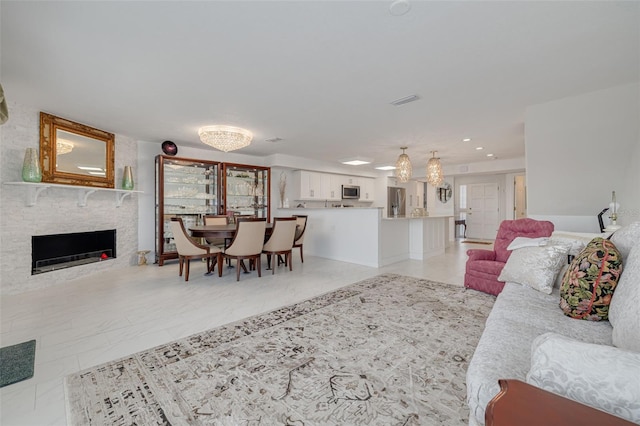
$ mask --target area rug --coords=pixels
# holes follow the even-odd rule
[[[68,376],[65,382],[69,422],[75,425],[131,424],[150,425],[402,425],[468,424],[465,377],[467,367],[495,298],[489,295],[445,284],[392,274],[383,274],[309,300],[191,336]]]
[[[480,244],[489,245],[493,244],[495,242],[491,241],[487,241],[473,240],[463,240],[462,243]]]
[[[0,387],[2,387],[28,379],[33,377],[34,371],[35,354],[36,340],[31,340],[18,344],[0,348]]]

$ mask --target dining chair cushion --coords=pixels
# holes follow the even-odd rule
[[[266,252],[279,252],[291,250],[293,246],[297,225],[296,218],[275,218],[273,231],[268,241],[264,244],[263,251]]]
[[[237,231],[230,245],[225,250],[225,255],[236,256],[246,256],[257,255],[261,253],[264,245],[264,238],[266,227],[266,221],[263,219],[251,219],[249,220],[239,221],[237,225]]]
[[[228,223],[228,217],[224,215],[216,215],[214,216],[204,216],[204,225],[227,225]]]
[[[182,223],[178,221],[171,221],[170,224],[177,251],[182,256],[193,256],[197,255],[206,254],[207,250],[198,246],[191,238],[187,236],[184,230]]]
[[[230,222],[228,216],[224,215],[205,215],[204,218],[204,225],[208,226],[209,225],[226,225]],[[205,238],[206,242],[210,245],[214,247],[225,247],[230,242],[224,238]]]

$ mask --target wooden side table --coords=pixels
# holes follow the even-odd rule
[[[465,239],[467,230],[466,220],[455,220],[455,224],[454,222],[456,228],[460,225],[462,225],[464,229],[463,236]]]
[[[538,426],[542,425],[549,426],[568,426],[572,425],[589,426],[633,426],[633,423],[552,393],[518,380],[499,380],[501,391],[488,403],[485,415],[485,426]]]

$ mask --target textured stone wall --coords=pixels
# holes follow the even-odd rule
[[[0,190],[0,294],[13,294],[56,285],[61,285],[70,280],[116,268],[128,267],[137,263],[138,233],[138,210],[137,195],[133,194],[124,199],[121,207],[116,207],[116,194],[108,191],[98,191],[88,196],[86,207],[78,207],[78,190],[71,186],[67,188],[49,188],[40,194],[36,205],[30,208],[26,204],[26,188],[22,186],[5,185],[6,182],[21,182],[21,169],[26,147],[39,148],[39,110],[9,102],[10,119],[0,129],[0,178],[2,183]],[[31,276],[31,236],[61,233],[93,231],[106,229],[117,229],[117,259],[74,267]],[[116,134],[115,143],[115,168],[116,188],[120,186],[124,165],[131,165],[135,174],[137,170],[137,149],[135,140]],[[74,121],[74,117],[61,116]],[[104,125],[101,130],[110,131]]]

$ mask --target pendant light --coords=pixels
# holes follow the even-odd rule
[[[403,152],[398,158],[396,163],[395,174],[399,182],[404,183],[408,182],[412,175],[412,166],[409,158],[405,151],[408,147],[401,147]]]
[[[438,151],[431,151],[433,157],[428,160],[426,168],[426,176],[427,182],[431,185],[435,187],[439,186],[443,181],[444,177],[441,164],[440,159],[435,156]]]

